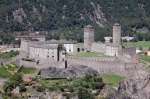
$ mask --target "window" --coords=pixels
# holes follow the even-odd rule
[[[54,52],[51,53],[54,54]]]
[[[51,57],[54,58],[54,56]]]
[[[49,57],[49,55],[46,56]]]

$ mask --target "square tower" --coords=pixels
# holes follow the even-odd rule
[[[113,25],[113,44],[120,45],[121,45],[121,25],[117,23]]]
[[[91,50],[92,44],[94,41],[94,30],[93,26],[89,25],[88,25],[84,27],[84,51],[86,52],[90,52]]]

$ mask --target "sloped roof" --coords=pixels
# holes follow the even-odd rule
[[[90,25],[86,25],[88,26],[84,26],[87,27],[94,27]]]

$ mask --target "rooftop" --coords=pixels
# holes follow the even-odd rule
[[[87,27],[94,27],[90,25],[86,25],[88,26],[84,26]]]
[[[39,44],[39,45],[42,44],[77,44],[77,41],[72,41],[60,40],[54,40],[50,41],[31,41],[32,43]]]
[[[59,47],[57,45],[53,46],[55,45],[41,45],[31,44],[31,47],[41,48],[48,49],[57,49]]]
[[[119,23],[115,23],[114,26],[120,26],[120,24]]]

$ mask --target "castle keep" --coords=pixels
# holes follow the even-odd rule
[[[117,23],[113,25],[113,44],[117,45],[121,45],[121,28],[120,24]]]
[[[94,30],[93,26],[89,25],[87,26],[85,26],[84,29],[84,51],[89,52],[91,51],[92,44],[94,41]]]

